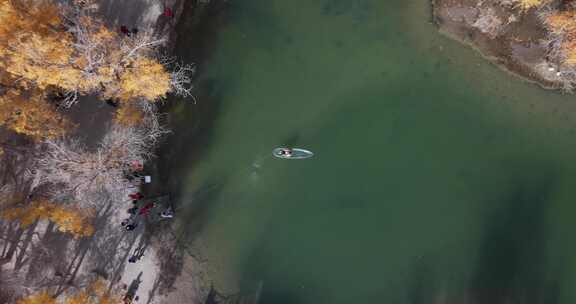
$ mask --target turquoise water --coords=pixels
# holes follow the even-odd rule
[[[219,27],[207,38],[214,50],[202,66],[198,87],[198,103],[179,104],[172,115],[175,132],[160,159],[169,170],[168,186],[179,196],[181,230],[185,231],[191,244],[202,244],[216,289],[231,293],[238,289],[248,290],[262,281],[261,303],[573,303],[576,297],[574,290],[574,243],[576,182],[575,97],[545,91],[507,75],[467,48],[440,35],[431,23],[427,1],[375,0],[282,1],[278,0],[231,1],[224,14],[216,17]],[[273,148],[285,145],[313,150],[313,158],[296,162],[270,157]],[[188,60],[196,60],[195,34],[182,30],[177,52]]]

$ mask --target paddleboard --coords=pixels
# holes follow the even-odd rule
[[[291,156],[288,156],[280,153],[284,150],[288,148],[281,147],[273,150],[273,155],[276,157],[286,159],[303,159],[312,157],[314,155],[313,152],[304,149],[296,148],[292,148],[291,151]]]

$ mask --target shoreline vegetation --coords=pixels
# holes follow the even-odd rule
[[[144,169],[154,165],[154,153],[159,147],[159,142],[168,131],[159,118],[167,107],[159,107],[168,94],[192,101],[192,78],[196,68],[169,55],[174,47],[177,33],[173,30],[183,9],[192,7],[184,1],[165,1],[164,5],[173,10],[165,10],[150,27],[140,27],[128,33],[114,29],[119,25],[109,21],[98,10],[100,0],[73,0],[61,2],[46,0],[0,0],[0,82],[0,282],[0,303],[118,303],[131,288],[140,284],[141,274],[122,288],[127,266],[126,259],[134,248],[148,248],[143,268],[149,267],[149,300],[155,295],[165,295],[174,290],[173,285],[183,269],[172,269],[181,265],[183,248],[175,248],[178,242],[176,236],[159,234],[169,223],[148,231],[141,225],[136,231],[126,232],[120,226],[125,209],[131,205],[127,195],[143,189],[141,184],[134,182]],[[197,290],[193,300],[199,300],[208,291]],[[199,6],[210,1],[194,1]]]
[[[441,33],[473,48],[485,58],[504,70],[529,82],[537,84],[543,88],[572,92],[576,83],[576,14],[576,3],[570,0],[431,0],[433,20]]]

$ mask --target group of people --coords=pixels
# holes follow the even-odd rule
[[[135,263],[139,260],[144,256],[145,247],[140,247],[139,245],[139,247],[135,249],[132,255],[128,260],[129,263]]]
[[[129,37],[137,35],[139,31],[138,28],[134,27],[135,28],[130,29],[125,25],[121,25],[118,30],[120,33]],[[171,8],[166,7],[162,13],[162,16],[169,18],[173,18],[174,14]]]
[[[138,33],[138,29],[136,28],[129,29],[127,26],[123,25],[121,25],[119,29],[119,31],[120,33],[125,35],[129,37],[133,35],[136,36]]]
[[[135,229],[138,225],[137,220],[139,215],[147,215],[150,209],[151,209],[156,205],[152,202],[147,204],[141,207],[138,207],[138,202],[144,198],[144,197],[140,192],[136,192],[128,195],[132,202],[133,206],[126,211],[131,215],[129,217],[121,222],[121,224],[127,231],[131,231]]]
[[[148,202],[141,206],[138,206],[139,201],[145,198],[140,192],[136,192],[128,195],[132,202],[132,207],[127,210],[127,213],[131,215],[126,219],[121,222],[121,224],[127,231],[131,231],[135,229],[138,225],[138,219],[142,216],[148,216],[152,209],[156,207],[156,203],[152,202]],[[174,213],[171,207],[168,207],[162,211],[158,212],[158,216],[163,219],[169,219],[174,217]]]

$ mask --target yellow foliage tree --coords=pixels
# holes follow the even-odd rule
[[[2,214],[2,218],[12,221],[17,220],[19,223],[21,228],[26,228],[34,222],[43,218],[48,218],[52,208],[52,205],[44,202],[37,202],[31,204],[24,207],[16,207],[4,210]]]
[[[513,1],[515,5],[515,6],[519,8],[524,11],[528,10],[532,8],[539,7],[551,1],[549,0],[515,0]]]
[[[58,227],[59,231],[66,233],[70,233],[73,235],[78,237],[83,236],[89,236],[93,234],[94,230],[92,225],[86,224],[86,216],[82,215],[79,210],[71,209],[66,209],[58,206],[54,206],[48,218],[55,223]]]
[[[44,291],[44,292],[37,293],[24,298],[17,301],[16,304],[57,304],[56,299],[53,298],[49,293]]]
[[[140,98],[143,98],[147,100],[154,101],[165,96],[169,91],[171,86],[170,81],[170,75],[166,70],[163,65],[152,59],[145,57],[137,57],[120,72],[119,78],[119,82],[110,85],[105,95],[111,98],[115,98],[124,102]]]
[[[0,67],[9,73],[42,89],[51,86],[57,86],[67,90],[80,91],[85,91],[90,87],[90,83],[83,78],[82,70],[80,66],[75,65],[73,42],[71,35],[62,29],[57,6],[48,1],[14,0],[0,0],[0,37],[6,37],[0,41]]]
[[[56,27],[60,25],[61,21],[58,15],[58,8],[51,2],[42,0],[38,1],[28,0],[0,0],[0,36],[6,39],[4,43],[13,39],[23,32],[37,32],[40,34],[46,35],[53,31]]]
[[[573,36],[576,32],[576,14],[572,9],[567,11],[560,11],[556,13],[550,15],[545,18],[545,23],[547,26],[548,30],[555,34],[562,35],[566,35]]]
[[[68,208],[45,201],[36,201],[24,207],[16,207],[5,210],[2,214],[2,218],[12,221],[17,220],[19,223],[21,228],[25,228],[36,221],[46,219],[55,223],[58,227],[59,231],[72,234],[75,237],[84,237],[92,235],[94,231],[92,225],[88,223],[88,217],[86,213],[76,208]]]
[[[46,102],[38,91],[27,92],[28,97],[21,92],[13,89],[0,96],[0,124],[18,133],[30,136],[35,139],[52,138],[62,136],[72,129],[73,124],[54,109],[54,107]]]
[[[136,104],[131,102],[132,103],[123,103],[120,108],[116,111],[115,116],[115,121],[122,126],[128,127],[132,127],[137,125],[141,123],[144,118],[144,114],[141,109],[138,108]]]
[[[58,300],[49,295],[49,293],[45,291],[39,293],[33,294],[18,301],[17,304],[118,304],[122,303],[120,297],[115,293],[111,293],[106,290],[105,282],[101,280],[97,280],[87,287],[73,294]]]
[[[154,47],[163,40],[156,40],[151,33],[141,33],[132,37],[124,37],[106,27],[104,23],[79,6],[74,7],[64,4],[57,6],[53,0],[0,0],[0,87],[10,88],[9,92],[0,96],[0,125],[37,140],[63,136],[73,125],[44,100],[42,92],[54,89],[66,92],[62,105],[70,106],[76,102],[79,95],[91,93],[100,93],[102,97],[115,99],[121,102],[122,106],[115,116],[117,122],[124,126],[136,126],[143,120],[143,113],[132,104],[138,100],[157,101],[171,91],[189,93],[189,89],[183,86],[191,81],[185,74],[191,69],[187,67],[171,73],[155,58]],[[69,22],[63,23],[60,14],[66,15]]]
[[[120,303],[120,299],[118,296],[108,293],[106,290],[104,282],[102,280],[98,280],[93,283],[87,288],[64,300],[64,304],[109,304]]]
[[[551,14],[544,19],[545,24],[550,32],[554,35],[561,37],[560,50],[563,55],[563,60],[565,64],[573,65],[576,64],[576,12],[572,9],[567,11],[561,11]]]
[[[69,96],[94,92],[102,92],[104,97],[127,101],[142,98],[152,101],[165,96],[171,89],[171,75],[158,60],[154,59],[152,49],[160,40],[154,41],[150,34],[141,34],[133,38],[122,37],[107,28],[102,22],[80,9],[73,23],[64,25],[59,15],[58,7],[49,0],[0,0],[0,65],[0,69],[10,74],[25,87],[35,86],[41,89],[56,87],[75,94]]]

